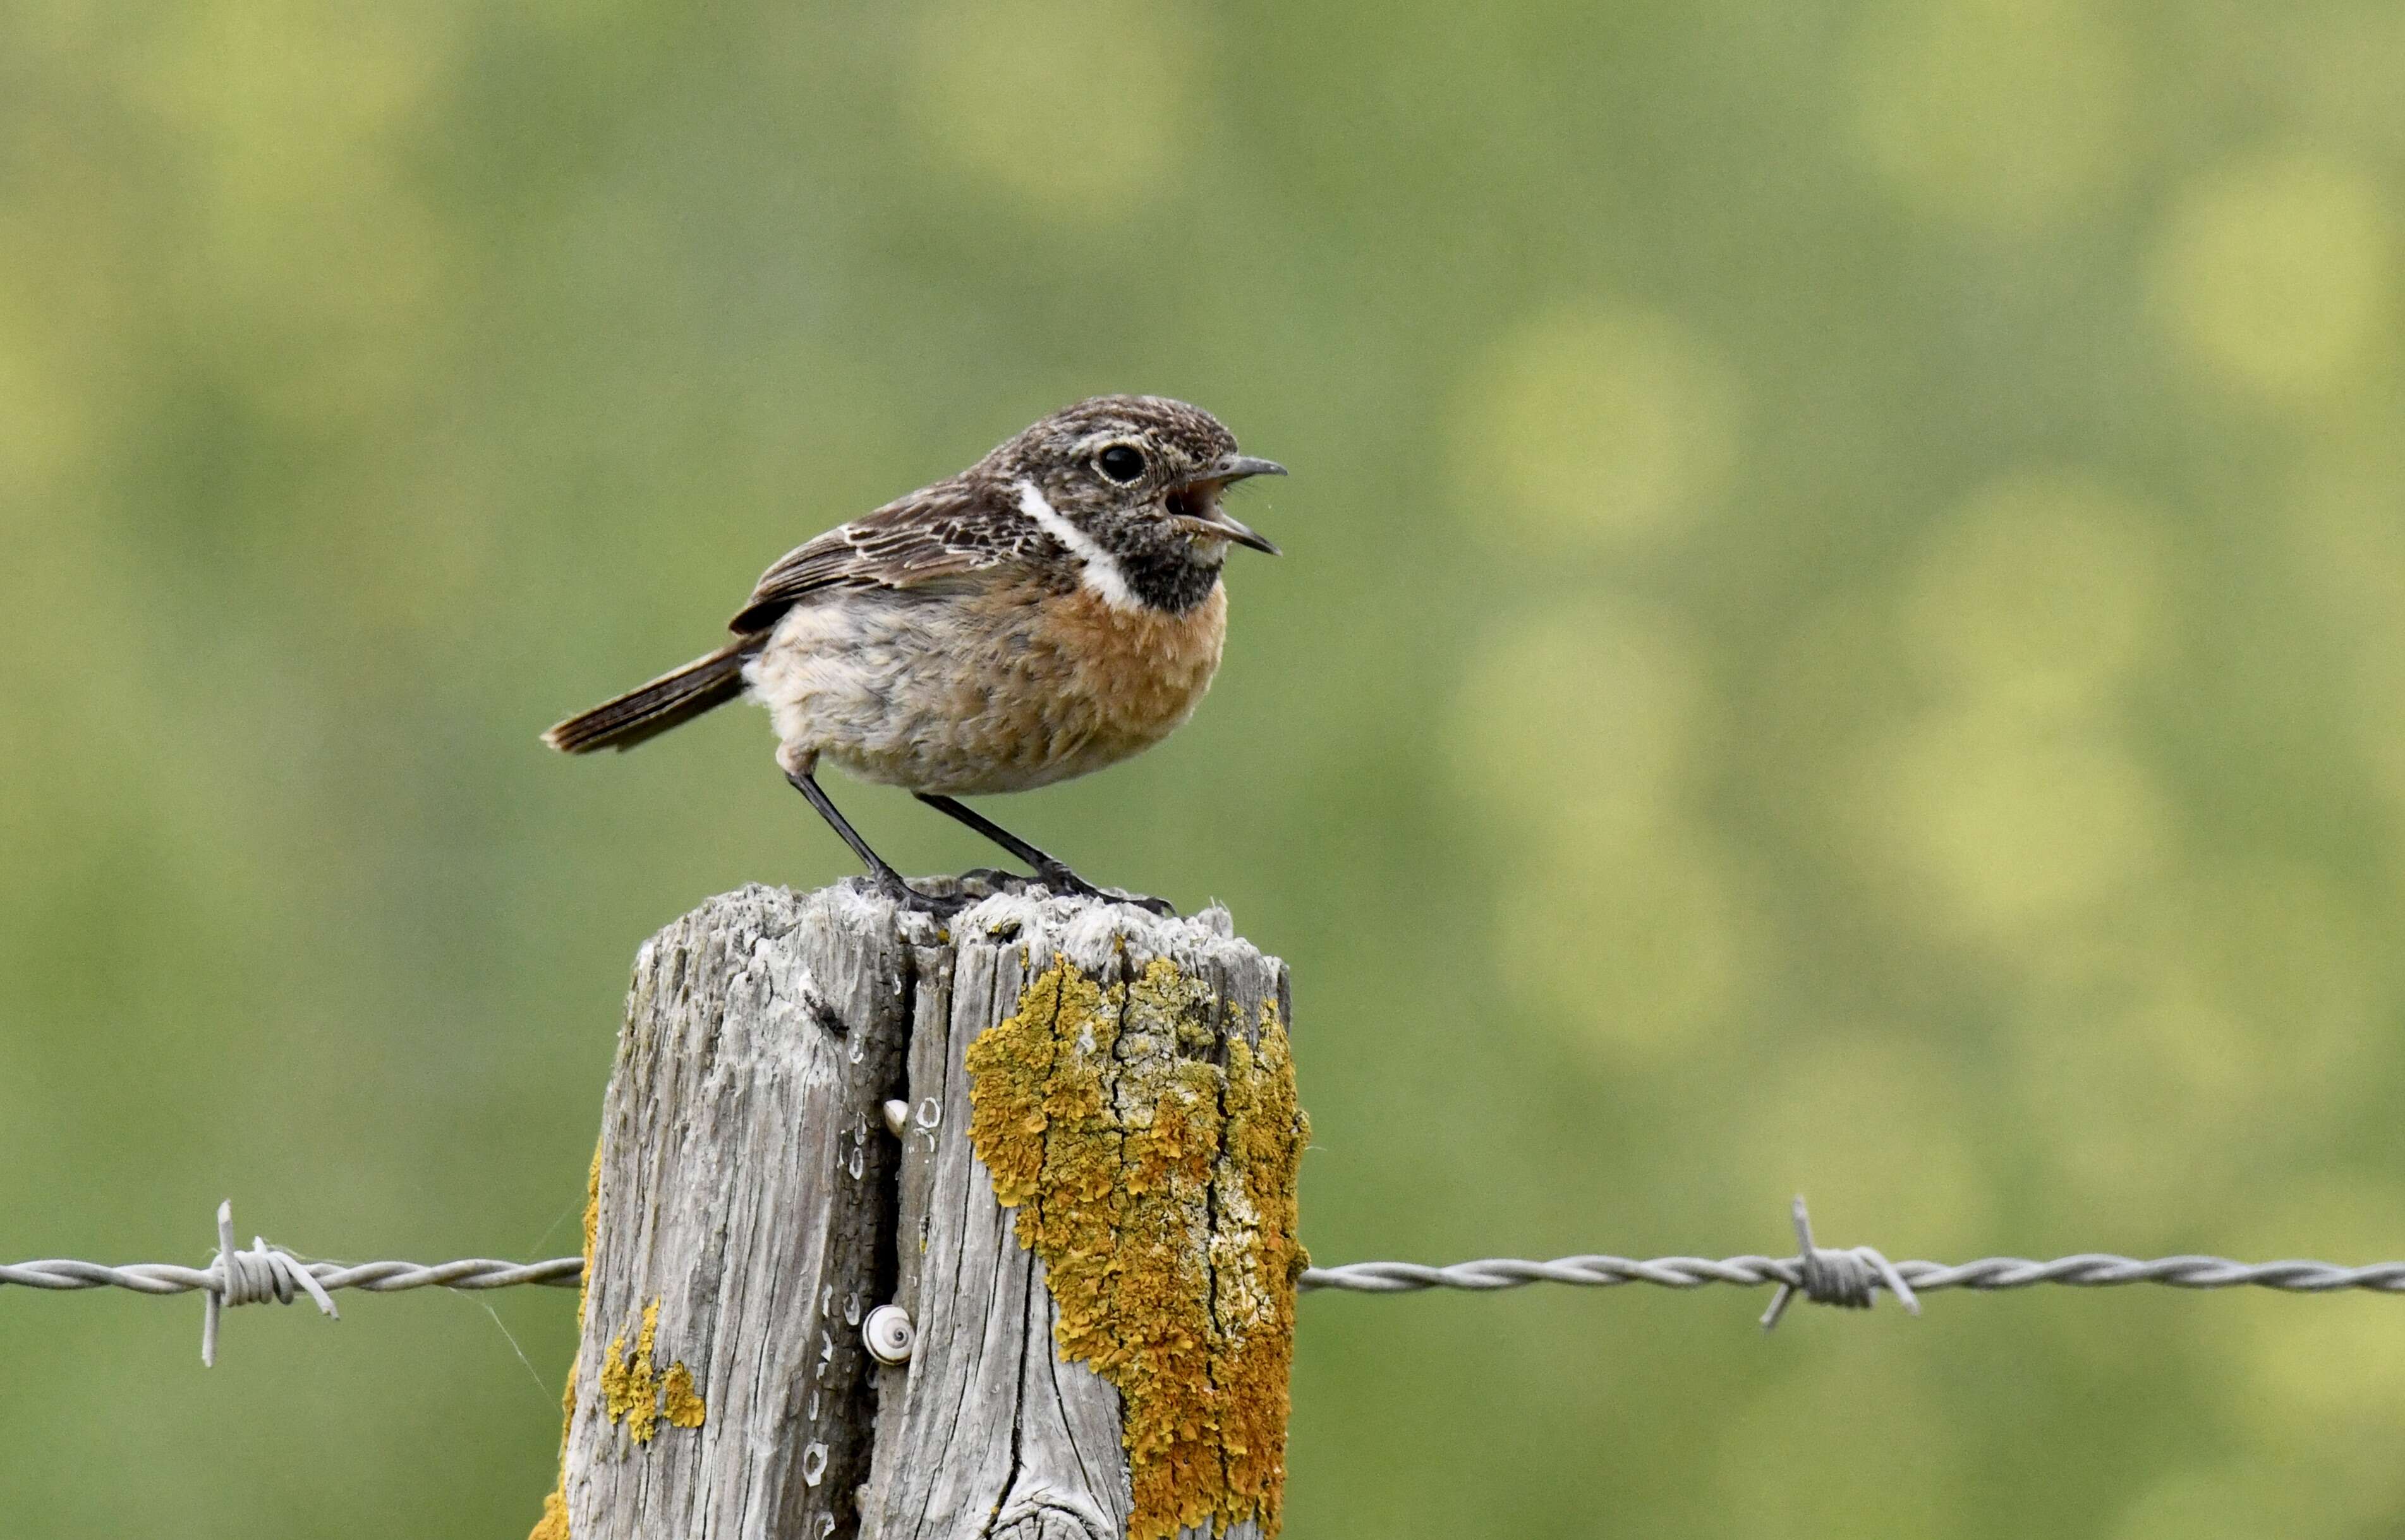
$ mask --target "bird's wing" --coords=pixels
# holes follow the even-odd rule
[[[768,629],[793,606],[826,590],[873,588],[902,590],[924,587],[1018,560],[1028,538],[1041,533],[1014,508],[1003,508],[966,485],[938,484],[821,535],[781,558],[762,575],[744,609],[731,620],[729,629],[744,635]]]

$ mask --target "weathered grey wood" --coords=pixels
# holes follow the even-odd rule
[[[1128,1533],[1133,1502],[1119,1392],[1091,1368],[1055,1350],[1056,1307],[1041,1258],[1022,1244],[971,1138],[970,1043],[1019,1010],[1023,993],[1060,958],[1119,1000],[1159,957],[1209,1000],[1185,1026],[1148,1033],[1132,1011],[1115,1021],[1114,1064],[1225,1063],[1232,1038],[1259,1042],[1264,1004],[1286,1018],[1286,968],[1231,936],[1225,911],[1165,922],[1127,905],[994,895],[942,927],[847,885],[806,897],[755,886],[711,901],[658,935],[641,952],[607,1101],[598,1170],[598,1224],[562,1476],[570,1532],[579,1540],[629,1537],[919,1540],[1118,1540]],[[917,1343],[907,1365],[878,1367],[859,1330],[869,1309],[891,1300],[909,1312]],[[1194,1253],[1206,1279],[1230,1235],[1215,1198],[1190,1215]],[[682,1364],[700,1401],[698,1421],[683,1403],[664,1383]],[[1150,1124],[1151,1108],[1130,1102],[1110,1113],[1132,1130]],[[899,1140],[880,1116],[889,1097],[911,1108]],[[650,1355],[637,1353],[646,1307],[657,1301]],[[1282,1451],[1284,1384],[1280,1360],[1275,1424]],[[1226,1533],[1256,1540],[1261,1527],[1245,1521]]]
[[[853,1526],[852,1491],[865,1475],[872,1404],[858,1322],[892,1285],[894,1145],[879,1120],[879,1104],[897,1087],[907,1017],[906,956],[890,910],[833,889],[810,897],[756,885],[710,901],[649,941],[640,954],[603,1117],[595,1251],[588,1279],[563,1477],[570,1532],[579,1540],[724,1540],[818,1535]],[[644,1408],[610,1406],[611,1368],[626,1401],[625,1368],[656,1301],[650,1378],[664,1379],[683,1363],[702,1404],[698,1427],[644,1421]]]
[[[1014,1011],[1028,982],[1063,954],[1089,979],[1125,985],[1160,956],[1208,985],[1220,1037],[1202,1056],[1224,1055],[1229,1033],[1257,1039],[1263,1003],[1288,1017],[1286,967],[1234,938],[1223,909],[1189,920],[1159,920],[1128,907],[995,899],[963,915],[949,949],[919,954],[922,972],[908,1064],[913,1119],[901,1184],[901,1262],[897,1296],[919,1328],[919,1348],[907,1366],[879,1368],[880,1418],[863,1533],[870,1540],[963,1540],[989,1534],[1017,1540],[1114,1540],[1128,1533],[1131,1496],[1118,1393],[1084,1363],[1064,1362],[1053,1349],[1056,1315],[1041,1260],[1020,1245],[969,1137],[968,1044]],[[1122,1040],[1117,1053],[1176,1055],[1177,1044]],[[1225,1532],[1238,1540],[1257,1540],[1259,1525],[1244,1521]],[[1207,1537],[1208,1525],[1180,1533]]]
[[[934,1540],[949,1536],[1107,1537],[1124,1535],[1130,1505],[1117,1392],[1088,1367],[1057,1363],[1041,1262],[1020,1246],[968,1138],[969,1081],[963,1059],[968,1040],[1010,1014],[1025,979],[1017,939],[972,938],[950,954],[948,985],[915,1031],[910,1090],[914,1108],[941,1109],[931,1130],[914,1123],[902,1233],[921,1260],[895,1300],[909,1311],[921,1335],[909,1364],[879,1370],[885,1414],[865,1533],[875,1540]]]

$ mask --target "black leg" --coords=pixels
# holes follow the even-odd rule
[[[809,770],[788,770],[787,778],[868,869],[878,886],[910,908],[941,915],[956,912],[970,901],[964,897],[941,898],[913,890],[893,868],[878,855],[837,810]]]
[[[1110,897],[1062,862],[950,797],[915,792],[918,800],[959,821],[1034,869],[1039,882],[1059,891],[1088,897]],[[1129,900],[1162,914],[1174,914],[1174,908],[1160,898],[1140,897]]]
[[[1015,835],[950,797],[916,792],[916,798],[966,826],[1034,869],[1041,882],[1089,897],[1099,891],[1074,873],[1068,867],[1039,848]]]

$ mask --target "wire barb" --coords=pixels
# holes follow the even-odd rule
[[[1862,1246],[1841,1250],[1822,1250],[1814,1244],[1805,1198],[1799,1194],[1793,1204],[1793,1217],[1799,1250],[1794,1282],[1782,1281],[1760,1322],[1765,1332],[1775,1329],[1794,1295],[1801,1293],[1809,1302],[1847,1308],[1870,1308],[1878,1287],[1887,1286],[1909,1314],[1919,1317],[1920,1305],[1912,1290],[1892,1264],[1876,1248]]]
[[[354,1264],[304,1259],[257,1236],[247,1250],[235,1247],[230,1199],[217,1211],[218,1250],[204,1268],[168,1264],[134,1264],[116,1267],[76,1260],[43,1260],[0,1266],[0,1284],[62,1291],[113,1287],[161,1296],[202,1291],[205,1295],[202,1352],[204,1365],[214,1368],[222,1313],[228,1308],[271,1301],[287,1305],[304,1293],[327,1318],[340,1320],[331,1292],[353,1287],[381,1293],[434,1285],[465,1291],[530,1284],[575,1287],[582,1281],[583,1257],[571,1256],[527,1264],[472,1258],[430,1265],[388,1261]]]
[[[220,1318],[223,1309],[273,1299],[281,1304],[291,1304],[296,1285],[306,1292],[326,1318],[340,1319],[330,1294],[300,1259],[255,1236],[251,1250],[237,1250],[234,1246],[230,1200],[224,1200],[218,1210],[218,1250],[207,1270],[214,1279],[206,1288],[202,1354],[204,1367],[214,1367]]]

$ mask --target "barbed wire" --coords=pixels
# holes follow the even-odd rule
[[[1779,1289],[1761,1324],[1774,1327],[1793,1295],[1841,1307],[1868,1307],[1877,1290],[1884,1287],[1917,1316],[1918,1295],[1948,1290],[2002,1292],[2048,1284],[2088,1288],[2146,1284],[2193,1290],[2255,1287],[2292,1293],[2319,1293],[2356,1290],[2405,1294],[2405,1261],[2350,1266],[2303,1259],[2249,1263],[2201,1254],[2143,1259],[2106,1253],[2082,1253],[2046,1260],[1995,1256],[1955,1264],[1925,1261],[1891,1262],[1869,1246],[1833,1250],[1815,1246],[1802,1197],[1793,1205],[1800,1252],[1793,1257],[1737,1256],[1722,1259],[1670,1257],[1638,1260],[1599,1254],[1539,1261],[1488,1259],[1440,1266],[1384,1261],[1306,1270],[1299,1287],[1389,1293],[1442,1289],[1490,1292],[1545,1282],[1592,1287],[1641,1283],[1683,1290],[1716,1284]]]
[[[581,1284],[584,1264],[581,1255],[525,1264],[471,1258],[429,1265],[391,1260],[351,1264],[304,1258],[255,1236],[250,1250],[234,1247],[230,1200],[218,1208],[218,1250],[204,1268],[153,1263],[114,1266],[76,1260],[49,1259],[0,1266],[0,1283],[52,1291],[71,1291],[112,1287],[157,1296],[204,1292],[208,1295],[204,1323],[203,1362],[213,1368],[221,1310],[265,1301],[290,1304],[297,1293],[306,1293],[328,1318],[340,1319],[331,1293],[349,1288],[384,1293],[432,1286],[470,1292],[524,1285],[571,1287]]]
[[[1760,1324],[1774,1328],[1793,1298],[1845,1308],[1868,1308],[1882,1289],[1917,1316],[1920,1295],[1948,1290],[2000,1292],[2049,1284],[2083,1288],[2150,1284],[2195,1291],[2251,1287],[2307,1294],[2354,1290],[2405,1294],[2405,1261],[2347,1266],[2308,1259],[2248,1263],[2201,1254],[2142,1259],[2106,1253],[2082,1253],[2047,1260],[1993,1257],[1953,1264],[1920,1260],[1892,1263],[1873,1247],[1821,1249],[1813,1240],[1803,1198],[1792,1209],[1799,1248],[1795,1256],[1665,1257],[1645,1260],[1586,1254],[1543,1261],[1495,1257],[1442,1265],[1370,1261],[1303,1271],[1297,1289],[1388,1294],[1443,1289],[1486,1293],[1546,1282],[1593,1288],[1644,1284],[1685,1291],[1714,1284],[1778,1289]],[[527,1264],[474,1258],[430,1264],[394,1261],[350,1264],[304,1258],[256,1236],[250,1249],[233,1247],[230,1201],[218,1209],[218,1251],[204,1267],[153,1263],[115,1265],[55,1259],[0,1265],[0,1283],[56,1292],[115,1287],[155,1296],[205,1292],[203,1362],[213,1366],[219,1317],[224,1308],[273,1300],[287,1305],[304,1293],[330,1319],[338,1317],[331,1294],[349,1288],[380,1293],[431,1287],[471,1292],[519,1286],[578,1287],[584,1260],[571,1255]]]

